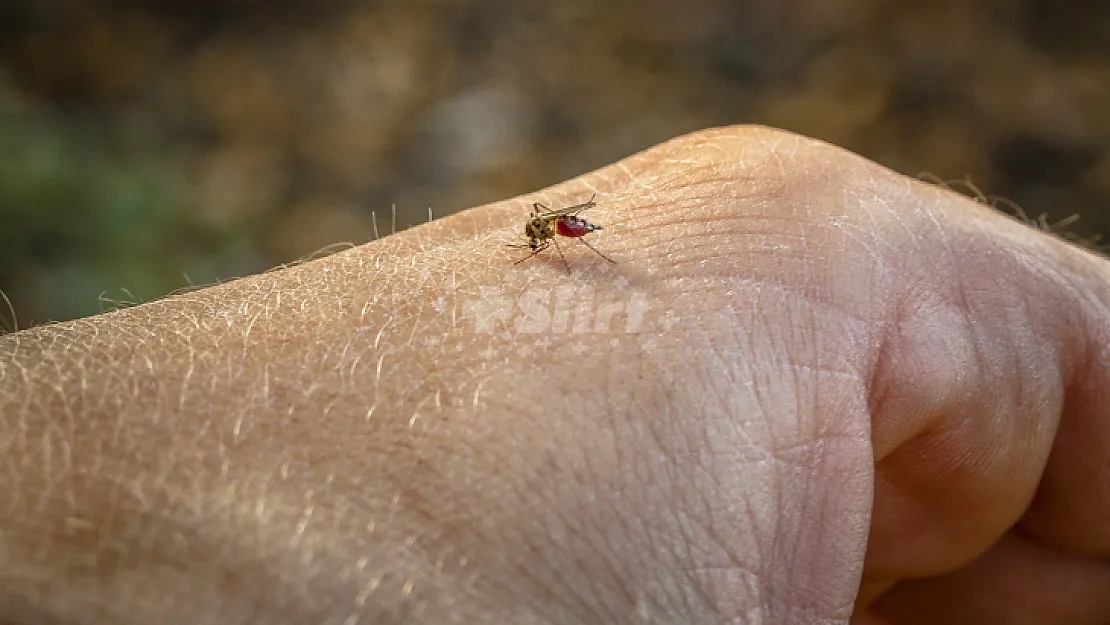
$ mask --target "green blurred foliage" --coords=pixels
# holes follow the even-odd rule
[[[180,187],[173,164],[160,161],[148,151],[131,148],[120,149],[119,140],[88,122],[82,124],[64,116],[47,114],[41,106],[33,108],[19,103],[10,93],[0,99],[0,283],[25,296],[29,290],[44,301],[37,307],[55,318],[81,317],[101,311],[104,285],[121,285],[141,300],[164,295],[167,283],[181,282],[179,266],[172,252],[181,229],[178,193]],[[109,294],[110,298],[119,299],[121,294]]]

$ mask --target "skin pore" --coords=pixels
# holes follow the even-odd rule
[[[0,336],[0,624],[47,624],[680,623],[1101,623],[1110,618],[1110,386],[1110,263],[952,193],[914,181],[826,144],[767,128],[743,127],[696,132],[534,195],[471,210],[315,261],[112,313]],[[605,227],[590,242],[619,264],[611,266],[571,240],[563,245],[572,275],[552,249],[518,266],[504,244],[517,242],[532,202],[564,207],[597,193],[588,219]]]

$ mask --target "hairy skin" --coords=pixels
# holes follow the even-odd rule
[[[746,126],[691,134],[531,197],[481,207],[316,261],[101,316],[0,336],[0,623],[226,624],[513,623],[1102,623],[1110,615],[1110,263],[944,190],[913,181],[831,146],[782,132]],[[559,207],[596,194],[598,205],[588,217],[606,228],[592,242],[620,263],[613,268],[580,245],[563,245],[574,273],[568,277],[554,250],[515,267],[503,244],[516,241],[532,200]],[[544,311],[543,288],[593,287],[596,302],[620,302],[607,326],[532,332],[518,310],[482,332],[473,303],[524,296]],[[646,294],[647,310],[630,311],[632,293]]]

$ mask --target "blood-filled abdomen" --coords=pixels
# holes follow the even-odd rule
[[[574,238],[581,237],[596,230],[602,229],[584,219],[574,216],[567,216],[557,220],[557,230],[558,234],[565,237]]]

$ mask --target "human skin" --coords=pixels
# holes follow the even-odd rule
[[[766,623],[1105,623],[1110,617],[1110,302],[1110,263],[950,192],[909,179],[830,145],[767,128],[739,127],[697,132],[526,198],[476,208],[322,259],[84,320],[35,328],[0,338],[0,624],[380,623]],[[595,194],[598,206],[583,215],[605,228],[590,238],[616,265],[565,239],[569,276],[554,248],[517,266],[516,244],[532,201],[563,207]],[[626,309],[579,332],[512,313],[491,327],[473,314],[497,286],[508,305],[523,296],[537,311],[555,311],[542,289],[590,287],[570,300],[621,303]],[[648,308],[628,313],[636,293]]]

